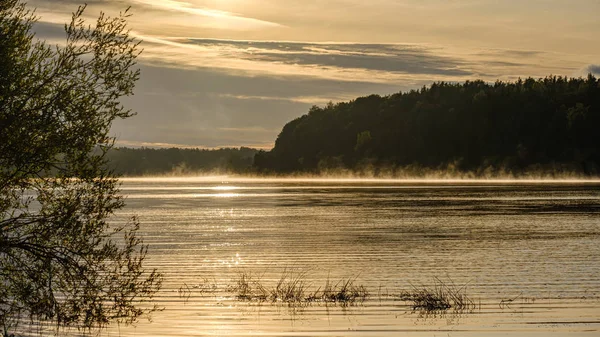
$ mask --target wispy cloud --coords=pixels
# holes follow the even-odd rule
[[[206,47],[223,48],[234,53],[240,58],[253,61],[259,61],[278,64],[315,66],[321,67],[332,67],[346,69],[359,69],[389,72],[395,73],[439,75],[446,76],[460,76],[471,75],[468,63],[451,57],[436,54],[432,48],[426,46],[399,44],[388,44],[318,43],[247,41],[225,41],[202,39],[189,39],[186,43]]]
[[[279,131],[279,129],[268,129],[261,127],[222,127],[217,129],[220,131],[231,132],[253,133],[271,133]]]
[[[159,32],[169,35],[185,33],[195,35],[208,31],[235,32],[241,33],[284,28],[283,24],[216,8],[212,6],[199,6],[187,1],[169,0],[92,0],[87,2],[86,17],[93,20],[101,11],[113,16],[131,6],[133,15],[129,20],[130,27],[141,32],[155,34]],[[70,19],[70,15],[76,8],[85,2],[74,0],[31,0],[30,4],[37,9],[37,13],[41,13],[41,19],[47,22],[62,24]]]
[[[377,44],[355,43],[329,43],[270,41],[251,41],[163,37],[139,35],[146,43],[144,57],[148,63],[167,65],[185,68],[208,68],[248,76],[263,75],[309,77],[340,81],[364,81],[376,83],[416,83],[424,80],[433,81],[460,81],[476,78],[487,80],[506,79],[531,76],[545,76],[551,73],[558,74],[570,74],[581,67],[581,62],[571,55],[527,50],[479,49],[463,49],[459,50],[426,44]]]
[[[187,39],[138,35],[145,41],[143,58],[151,63],[187,68],[211,68],[243,73],[250,76],[270,74],[274,76],[286,76],[290,75],[348,81],[366,80],[370,82],[389,83],[401,80],[417,80],[424,76],[445,79],[466,78],[473,75],[472,65],[467,61],[440,54],[430,47],[414,45],[340,44],[267,41],[244,41],[201,39]]]
[[[313,105],[323,105],[329,102],[337,102],[341,101],[348,100],[355,98],[352,94],[346,95],[331,95],[331,93],[325,93],[321,96],[314,95],[316,96],[269,96],[247,95],[217,94],[217,96],[221,98],[228,98],[240,100],[265,101],[287,101],[291,102],[308,104]]]
[[[243,30],[279,27],[283,26],[277,23],[253,18],[245,17],[239,14],[229,12],[215,9],[197,7],[188,2],[171,0],[132,0],[133,3],[137,3],[152,9],[192,15],[198,17],[198,25],[208,24],[213,27],[227,29]]]
[[[94,0],[89,4],[95,10],[105,8],[115,11],[134,4],[134,14],[131,23],[132,28],[140,39],[144,40],[141,62],[167,67],[190,69],[216,69],[227,73],[248,76],[290,76],[316,78],[348,82],[365,81],[376,83],[415,83],[427,80],[461,81],[474,78],[490,80],[552,74],[574,74],[585,64],[593,63],[593,59],[575,54],[562,54],[554,52],[513,48],[483,48],[424,43],[377,43],[293,42],[276,40],[237,40],[217,38],[198,38],[194,36],[222,36],[222,32],[238,30],[233,36],[243,33],[249,36],[269,36],[273,31],[278,35],[284,34],[287,29],[298,30],[300,26],[289,19],[292,13],[282,12],[278,15],[266,9],[270,6],[279,11],[287,7],[298,12],[303,8],[296,0],[283,3],[266,0],[258,0],[251,6],[234,6],[234,2],[194,0]],[[468,8],[472,10],[490,5],[485,1],[476,0],[459,3],[439,1],[406,1],[401,5],[382,0],[377,2],[378,7],[412,9],[418,12],[425,9],[438,11],[438,7],[446,9]],[[43,9],[42,20],[54,23],[64,22],[64,10],[56,11],[52,7],[73,7],[76,0],[58,0],[50,5],[47,1],[31,0]],[[339,0],[340,8],[348,8],[350,17],[360,9],[370,11],[370,7],[354,0]],[[305,4],[306,10],[314,14],[320,8],[331,7],[310,2]],[[288,18],[281,21],[290,26],[284,28],[277,18]],[[335,23],[339,18],[332,17],[330,22]],[[423,30],[429,29],[427,24]]]

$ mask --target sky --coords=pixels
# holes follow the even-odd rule
[[[133,15],[129,20],[130,33],[142,41],[143,52],[138,60],[141,76],[133,96],[122,100],[124,104],[138,113],[132,118],[115,121],[111,130],[119,146],[138,147],[188,147],[211,148],[244,146],[270,149],[285,123],[306,114],[311,106],[349,100],[369,94],[385,95],[422,87],[436,81],[462,81],[479,79],[491,81],[554,75],[577,77],[593,73],[600,76],[600,0],[242,0],[87,0],[86,17],[93,21],[101,11],[113,16],[130,6]],[[35,8],[40,21],[35,28],[37,37],[54,45],[65,41],[64,25],[81,2],[74,0],[29,0],[28,4]]]

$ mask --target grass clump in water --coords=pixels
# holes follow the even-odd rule
[[[276,285],[270,291],[270,299],[272,302],[299,303],[306,302],[311,296],[307,294],[309,285],[306,280],[308,272],[304,271],[295,271],[292,269],[288,270],[286,267],[282,273],[280,278]]]
[[[227,287],[227,291],[235,293],[238,300],[249,301],[257,300],[258,301],[266,301],[269,293],[267,289],[262,285],[260,281],[260,277],[256,277],[249,272],[238,272],[238,278],[233,281],[235,282]]]
[[[429,287],[415,287],[414,285],[412,290],[403,292],[399,296],[401,300],[412,302],[414,310],[437,311],[443,311],[451,308],[458,310],[472,309],[475,305],[466,293],[466,284],[460,287],[456,286],[452,281],[445,283],[436,277],[434,280],[434,285]]]
[[[254,277],[250,272],[240,272],[232,285],[228,286],[228,291],[233,292],[238,300],[247,301],[269,301],[275,303],[284,303],[290,305],[306,305],[312,303],[334,303],[346,306],[363,301],[370,295],[364,286],[356,284],[356,278],[342,279],[334,283],[327,279],[325,285],[314,290],[313,286],[308,280],[308,271],[289,269],[285,268],[276,284],[270,287],[261,281],[261,277]]]
[[[356,278],[343,279],[334,284],[331,283],[328,277],[324,288],[320,295],[321,301],[346,304],[353,303],[357,300],[361,302],[365,300],[370,294],[364,286],[355,284]]]

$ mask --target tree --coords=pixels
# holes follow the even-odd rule
[[[135,217],[123,225],[110,222],[112,214],[124,206],[124,201],[118,193],[118,177],[106,167],[105,155],[115,141],[108,135],[113,120],[134,115],[120,103],[120,98],[131,94],[140,71],[135,68],[139,42],[135,41],[126,30],[127,11],[115,18],[100,15],[95,25],[88,25],[83,18],[85,6],[79,7],[66,27],[66,43],[61,46],[51,46],[35,39],[32,29],[37,17],[18,0],[0,0],[0,321],[5,335],[16,328],[16,323],[24,318],[55,323],[57,327],[98,328],[112,321],[130,323],[157,308],[151,302],[152,295],[160,288],[161,276],[157,271],[144,269],[147,247],[137,234],[139,225]]]
[[[445,167],[454,167],[460,162],[460,171],[479,174],[493,170],[499,173],[526,174],[531,170],[536,173],[543,169],[550,175],[560,171],[588,175],[597,175],[600,167],[600,135],[597,131],[600,121],[600,81],[591,74],[586,78],[563,78],[555,76],[489,84],[480,80],[461,83],[434,83],[429,87],[384,97],[373,95],[321,108],[313,106],[307,114],[292,121],[284,126],[271,151],[257,153],[253,167],[260,172],[290,173],[296,171],[316,173],[328,164],[327,158],[343,158],[343,168],[362,172],[365,163],[382,168],[391,168],[402,175],[403,167],[411,171],[415,165],[435,170]]]

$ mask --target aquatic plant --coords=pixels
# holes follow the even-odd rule
[[[308,298],[313,295],[308,296],[307,293],[309,285],[306,280],[308,272],[305,270],[301,270],[287,269],[286,267],[283,271],[279,280],[274,288],[270,289],[270,300],[274,302],[297,303],[306,302]]]
[[[178,289],[179,298],[183,298],[185,302],[189,301],[192,294],[192,292],[196,292],[200,294],[212,293],[216,293],[219,289],[217,282],[215,278],[211,279],[204,277],[206,278],[201,278],[200,282],[196,284],[188,284],[184,282]]]
[[[235,294],[236,299],[240,300],[249,301],[266,301],[269,296],[269,291],[262,285],[260,281],[260,277],[255,277],[251,272],[243,271],[239,271],[237,278],[233,280],[233,283],[226,286],[226,291],[230,292]]]
[[[242,271],[238,273],[237,278],[225,289],[234,294],[236,299],[244,301],[269,301],[273,303],[284,303],[292,306],[299,305],[306,305],[312,303],[336,303],[344,306],[353,304],[364,301],[370,294],[363,285],[356,284],[356,278],[341,279],[334,283],[328,278],[323,286],[314,290],[313,284],[308,281],[308,271],[304,270],[290,269],[286,268],[282,272],[280,277],[274,285],[269,285],[261,281],[261,277],[257,277],[249,272]]]
[[[369,293],[363,285],[355,285],[356,278],[342,279],[332,286],[328,277],[325,287],[321,294],[321,300],[328,302],[333,302],[345,304],[353,303],[358,300],[363,302],[369,295]]]
[[[462,310],[476,307],[471,298],[466,294],[466,288],[467,284],[459,287],[451,281],[444,282],[435,276],[433,286],[423,286],[419,287],[415,286],[409,291],[402,292],[399,296],[401,300],[412,302],[413,310],[435,311],[446,310],[452,308],[456,310]]]

